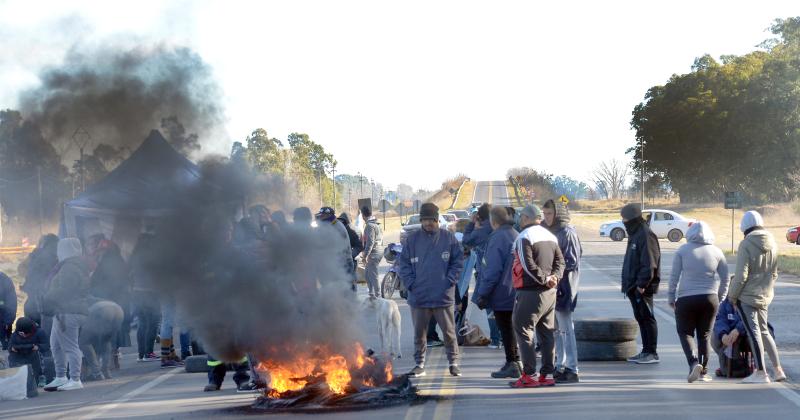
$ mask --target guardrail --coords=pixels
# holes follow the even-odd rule
[[[35,249],[35,246],[18,246],[16,247],[0,247],[0,255],[10,255],[23,254],[27,254],[31,252]]]

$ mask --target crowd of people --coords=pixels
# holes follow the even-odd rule
[[[531,204],[518,211],[510,207],[482,205],[472,216],[461,237],[439,225],[439,208],[431,202],[421,205],[419,216],[422,227],[403,236],[397,271],[406,291],[414,330],[414,366],[408,376],[424,377],[427,347],[444,345],[451,375],[461,377],[456,311],[466,293],[456,291],[465,267],[465,255],[476,257],[473,303],[488,314],[492,347],[504,349],[505,361],[490,377],[512,379],[511,388],[532,388],[579,381],[578,353],[573,317],[578,302],[582,246],[565,203],[548,199],[541,208]],[[130,347],[132,325],[136,325],[137,361],[159,361],[163,369],[183,366],[183,358],[206,353],[177,315],[175,297],[158,290],[150,265],[160,256],[155,254],[157,235],[154,225],[146,224],[127,262],[118,245],[101,234],[90,235],[85,241],[46,234],[20,268],[26,279],[21,289],[28,294],[23,317],[16,320],[16,295],[11,280],[0,272],[0,317],[3,349],[8,349],[10,366],[30,365],[36,379],[45,390],[71,390],[83,388],[82,380],[107,380],[119,366],[120,348]],[[734,376],[736,370],[747,370],[747,384],[786,380],[767,318],[777,276],[777,245],[757,212],[749,211],[740,221],[745,240],[740,243],[735,274],[729,278],[726,257],[715,244],[710,227],[702,221],[692,224],[674,258],[668,289],[668,303],[675,310],[676,328],[689,368],[688,382],[709,381],[708,362],[711,348],[721,360],[717,376]],[[638,364],[659,363],[657,326],[653,297],[659,290],[661,271],[660,245],[637,204],[628,204],[620,212],[629,238],[620,276],[623,295],[627,296],[641,333],[642,351],[627,361]],[[369,298],[381,297],[378,268],[384,253],[383,230],[368,206],[358,210],[365,229],[358,234],[346,212],[337,216],[333,208],[323,206],[315,216],[303,206],[293,211],[291,225],[307,229],[314,225],[335,230],[342,239],[332,246],[356,289],[356,262],[363,261]],[[240,221],[231,223],[224,242],[234,247],[254,246],[290,225],[285,214],[254,204]],[[268,386],[253,367],[257,362],[250,355],[232,364],[237,391],[250,391]],[[207,354],[209,373],[205,392],[221,389],[227,365]],[[756,364],[753,373],[734,362],[742,351],[751,351]],[[226,256],[221,263],[206,262],[210,273],[237,261]],[[770,380],[765,364],[765,352],[771,360],[774,374]],[[180,330],[178,351],[172,339],[176,329]],[[437,337],[436,326],[442,331],[443,342]]]

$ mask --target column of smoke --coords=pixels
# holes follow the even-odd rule
[[[174,297],[178,309],[181,326],[191,328],[210,353],[221,360],[237,361],[246,353],[273,359],[291,358],[295,348],[307,349],[320,344],[338,353],[350,347],[357,338],[355,297],[350,288],[350,277],[345,271],[341,255],[343,237],[327,226],[290,225],[268,236],[268,240],[260,244],[233,249],[226,241],[238,205],[236,197],[243,197],[254,189],[263,190],[269,188],[267,179],[255,179],[218,159],[201,162],[203,182],[198,184],[190,199],[175,215],[162,221],[157,228],[157,262],[152,268],[161,295]]]

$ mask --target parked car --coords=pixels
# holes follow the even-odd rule
[[[800,245],[800,226],[796,226],[796,227],[791,228],[787,231],[786,236],[787,241],[791,243],[796,243],[794,244]]]
[[[410,232],[421,228],[420,218],[419,214],[413,214],[415,215],[410,215],[406,222],[402,224],[401,238],[405,237],[406,234]],[[451,223],[447,220],[446,215],[440,214],[439,217],[439,224],[441,228],[450,229]],[[455,227],[455,221],[451,224]]]
[[[673,242],[677,242],[683,239],[688,229],[697,220],[687,218],[674,211],[657,209],[645,210],[642,213],[643,217],[648,223],[652,231],[661,239],[665,238]],[[608,237],[615,241],[622,241],[627,235],[623,222],[620,220],[601,224],[600,231],[600,237]]]
[[[457,222],[458,218],[456,215],[449,213],[445,214],[442,214],[441,217],[442,217],[447,221],[448,225],[454,224]]]
[[[452,210],[447,212],[449,213],[447,214],[452,214],[456,216],[459,219],[465,219],[469,220],[470,219],[470,215],[468,211],[464,210]]]

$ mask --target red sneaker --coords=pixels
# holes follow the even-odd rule
[[[539,386],[555,386],[556,383],[554,379],[552,374],[547,374],[545,375],[539,374],[537,379],[539,384]]]
[[[523,374],[518,380],[513,382],[509,382],[509,385],[513,388],[534,388],[542,385],[536,379],[536,378],[526,374]]]

